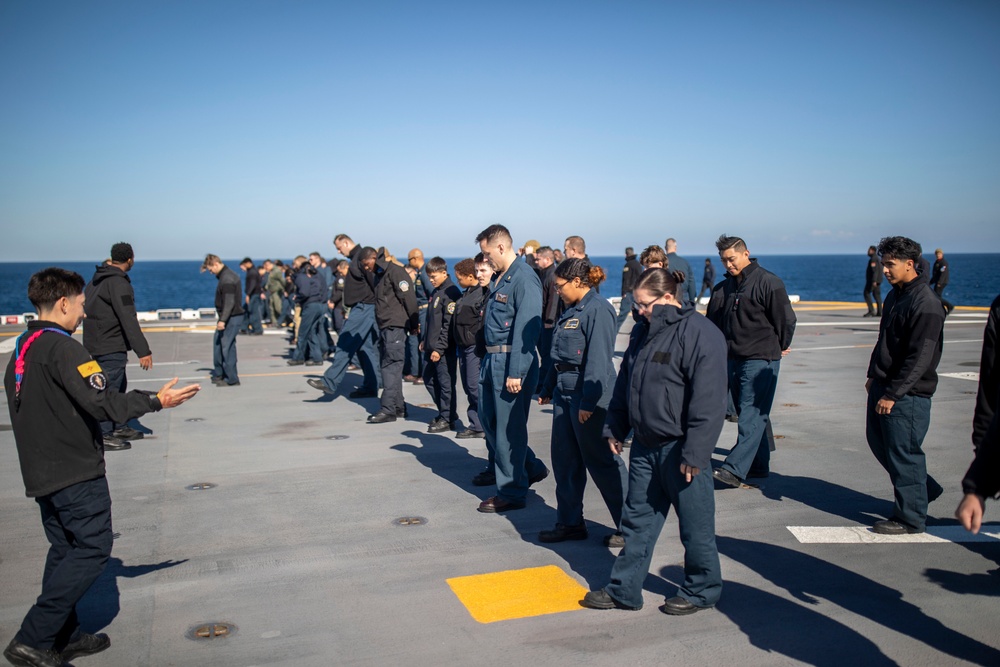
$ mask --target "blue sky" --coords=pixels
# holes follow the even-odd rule
[[[494,221],[508,225],[518,243],[531,238],[555,245],[574,232],[586,238],[591,255],[613,254],[677,236],[683,254],[706,255],[719,233],[742,235],[756,254],[861,252],[883,235],[903,234],[953,253],[1000,250],[1000,2],[859,2],[505,2],[107,1],[67,2],[6,0],[0,4],[0,261],[94,259],[119,240],[129,240],[143,260],[194,258],[211,251],[224,256],[287,256],[316,249],[333,255],[332,236],[340,232],[401,254],[414,245],[445,257],[469,254],[475,234]]]

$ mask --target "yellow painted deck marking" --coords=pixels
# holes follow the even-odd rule
[[[481,623],[487,623],[583,609],[580,602],[588,591],[556,565],[507,571],[446,579],[447,583],[475,620]]]

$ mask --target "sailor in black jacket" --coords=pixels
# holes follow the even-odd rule
[[[658,268],[644,271],[633,293],[641,320],[634,326],[609,405],[604,434],[617,453],[630,430],[635,431],[629,462],[628,495],[621,523],[625,545],[615,562],[606,588],[586,594],[583,605],[598,609],[621,608],[639,609],[643,604],[642,587],[651,563],[654,547],[671,505],[677,513],[681,540],[684,547],[684,579],[676,596],[667,600],[661,609],[667,614],[684,615],[715,605],[721,595],[722,577],[715,537],[713,480],[710,459],[722,429],[726,406],[726,343],[720,331],[685,300],[681,290],[680,273]]]
[[[260,273],[250,257],[245,257],[239,266],[245,272],[244,295],[244,303],[246,316],[240,334],[262,335],[262,320],[264,303],[261,297],[262,286]]]
[[[223,263],[219,257],[213,254],[208,254],[203,262],[202,271],[210,271],[218,280],[215,296],[215,306],[218,317],[217,326],[213,342],[213,355],[214,365],[212,373],[212,383],[218,386],[236,386],[240,384],[237,368],[236,338],[243,322],[244,316],[241,282],[236,274]]]
[[[14,664],[62,665],[65,660],[102,651],[111,644],[107,636],[82,633],[76,614],[76,604],[105,568],[112,546],[111,501],[106,480],[100,420],[112,420],[120,423],[147,413],[179,405],[199,391],[196,384],[175,391],[176,378],[157,392],[112,392],[102,368],[71,335],[85,317],[84,281],[78,274],[51,267],[32,275],[27,292],[40,317],[29,323],[27,331],[18,338],[4,377],[5,391],[26,494],[37,501],[50,547],[43,575],[42,592],[3,654]]]
[[[882,302],[880,294],[880,288],[883,277],[882,269],[877,254],[877,250],[876,246],[870,246],[868,250],[868,259],[866,269],[866,280],[863,295],[867,305],[867,312],[863,317],[881,317],[882,309]]]
[[[364,247],[359,256],[359,262],[363,269],[374,278],[375,317],[379,332],[379,349],[383,387],[380,410],[369,416],[368,423],[375,424],[395,421],[399,417],[406,417],[406,408],[402,391],[402,371],[405,358],[406,335],[419,329],[419,312],[413,283],[405,269],[399,265],[388,261],[384,247],[376,252],[374,248]]]
[[[110,389],[123,394],[127,389],[127,352],[132,349],[139,358],[140,367],[144,370],[152,369],[152,354],[138,321],[134,293],[128,273],[134,265],[134,249],[127,243],[116,243],[111,249],[111,257],[105,264],[97,266],[93,278],[85,289],[87,322],[83,334],[83,345],[103,368]],[[105,420],[101,425],[107,450],[126,449],[130,447],[128,440],[142,438],[144,434],[123,424]]]
[[[293,283],[295,287],[295,299],[300,308],[300,317],[296,345],[292,358],[288,361],[288,365],[321,365],[323,357],[325,313],[329,296],[329,289],[322,273],[318,270],[303,257],[299,255],[294,264]]]
[[[438,414],[428,425],[428,432],[433,433],[455,430],[456,410],[456,395],[454,389],[457,360],[455,343],[450,334],[456,308],[456,303],[462,294],[450,279],[445,260],[440,257],[433,257],[425,265],[428,278],[433,288],[429,298],[425,327],[422,333],[420,348],[424,358],[424,383],[438,410]]]
[[[488,284],[493,270],[480,254],[481,263],[469,258],[455,264],[455,273],[460,287],[466,289],[456,302],[454,318],[451,327],[452,337],[455,343],[460,375],[468,403],[467,415],[468,427],[455,435],[457,439],[484,438],[484,433],[478,413],[479,407],[479,396],[478,391],[481,360],[485,352],[484,346],[479,345],[483,324],[482,315],[488,293]],[[478,269],[480,265],[486,266],[480,279]],[[492,456],[489,462],[489,474],[492,475]],[[492,485],[495,479],[487,483],[478,485]]]
[[[892,518],[874,523],[875,533],[891,535],[924,532],[928,504],[941,494],[942,488],[927,472],[922,444],[930,423],[931,398],[937,387],[936,369],[942,353],[944,313],[939,300],[924,280],[919,279],[916,268],[921,255],[921,245],[905,237],[887,237],[880,241],[878,248],[885,275],[893,288],[886,298],[880,323],[878,340],[872,353],[868,370],[867,393],[866,437],[871,451],[888,473],[894,489],[895,503]]]
[[[556,542],[587,539],[588,531],[584,519],[584,495],[589,471],[611,515],[615,533],[619,532],[628,473],[622,458],[610,450],[603,436],[603,427],[614,383],[614,367],[613,362],[617,325],[613,306],[593,289],[606,278],[603,269],[593,266],[587,259],[571,258],[563,261],[556,269],[555,280],[560,297],[567,306],[554,329],[551,352],[552,364],[538,399],[540,406],[552,402],[551,461],[556,484],[557,512],[555,528],[539,532],[540,542]],[[611,535],[604,542],[610,545]]]
[[[727,341],[729,382],[738,417],[738,439],[723,464],[714,471],[715,478],[725,486],[740,487],[746,477],[766,477],[769,473],[770,453],[775,447],[770,421],[770,412],[776,389],[781,357],[788,352],[797,322],[782,280],[759,266],[741,238],[722,235],[716,244],[728,276],[713,289],[706,316],[719,327]]]

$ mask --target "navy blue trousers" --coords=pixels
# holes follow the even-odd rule
[[[106,478],[100,478],[78,483],[36,500],[40,508],[43,528],[50,545],[43,574],[42,591],[24,619],[15,640],[38,649],[64,648],[66,644],[78,639],[81,633],[75,606],[104,570],[111,553],[113,540],[111,516],[111,501]]]
[[[321,339],[321,334],[320,323],[325,321],[324,317],[326,309],[325,303],[316,302],[302,305],[296,349],[293,354],[293,359],[304,361],[307,355],[310,361],[322,361],[324,343]]]
[[[770,413],[777,385],[780,361],[730,359],[728,365],[730,390],[737,410],[738,420],[738,439],[721,467],[727,470],[742,480],[746,478],[751,469],[759,473],[769,472],[770,452],[774,449],[773,436],[770,426]]]
[[[245,315],[236,315],[230,317],[223,330],[216,330],[213,341],[213,358],[214,362],[213,377],[224,379],[230,385],[239,382],[237,367],[237,358],[236,339]]]
[[[427,389],[438,411],[438,417],[451,424],[457,419],[456,404],[455,380],[457,359],[455,349],[451,347],[437,362],[431,361],[429,353],[425,352],[423,378]]]
[[[607,592],[616,600],[627,606],[639,608],[643,605],[642,587],[652,560],[653,550],[671,506],[677,513],[681,543],[684,547],[684,580],[678,591],[679,596],[700,607],[713,607],[720,598],[722,586],[721,566],[716,544],[714,516],[714,487],[711,470],[702,470],[688,483],[680,471],[681,457],[681,442],[675,442],[651,450],[635,439],[630,450],[628,492],[622,518],[622,531],[626,544],[613,565]]]
[[[531,389],[537,384],[538,368],[537,362],[533,362],[527,376],[522,383],[523,390],[514,395],[506,390],[506,354],[487,354],[481,366],[479,395],[480,399],[480,417],[488,444],[492,442],[494,449],[494,465],[498,496],[509,502],[524,504],[528,488],[528,479],[539,474],[546,469],[528,445],[527,421],[532,397]]]
[[[930,421],[931,398],[906,395],[896,402],[888,415],[878,415],[875,410],[877,402],[884,394],[885,388],[873,380],[868,395],[866,417],[866,436],[869,447],[878,461],[888,473],[893,486],[895,501],[893,519],[922,531],[926,526],[928,499],[928,489],[940,489],[939,485],[927,472],[925,455],[922,450],[922,444],[928,430]]]
[[[402,387],[402,371],[405,355],[406,333],[405,329],[401,327],[387,327],[379,331],[380,374],[382,378],[383,390],[380,398],[381,404],[381,411],[393,415],[402,414],[405,409],[405,404]]]
[[[609,511],[616,530],[620,527],[625,492],[628,482],[628,471],[622,458],[612,453],[602,433],[607,412],[606,408],[596,408],[586,422],[581,424],[578,417],[581,397],[580,393],[564,394],[557,389],[553,398],[553,420],[551,436],[551,462],[556,485],[557,511],[557,523],[569,526],[583,525],[583,499],[589,471]]]
[[[324,372],[323,381],[331,391],[336,392],[346,373],[352,357],[356,354],[364,376],[362,389],[373,393],[378,391],[381,382],[380,373],[377,369],[379,358],[375,345],[378,337],[375,319],[374,304],[359,303],[352,307],[337,342],[337,349],[330,367]]]
[[[107,391],[114,391],[124,394],[127,390],[126,366],[128,357],[127,352],[116,352],[93,357],[104,373],[107,381]],[[107,436],[115,430],[124,426],[124,424],[118,424],[111,421],[100,421],[101,432]]]
[[[476,354],[475,345],[458,348],[457,355],[462,383],[468,402],[467,414],[468,426],[473,431],[482,432],[483,428],[479,416],[479,381],[481,360]],[[488,444],[490,451],[490,470],[493,462],[492,446]]]

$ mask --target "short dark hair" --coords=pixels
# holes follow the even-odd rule
[[[586,247],[585,240],[580,236],[575,235],[565,238],[565,244],[577,252],[586,253]]]
[[[604,271],[601,267],[592,265],[589,261],[583,258],[569,258],[560,263],[555,271],[555,275],[568,281],[571,281],[576,278],[580,278],[581,282],[591,287],[596,287],[607,278]]]
[[[116,263],[125,263],[135,258],[132,246],[129,243],[121,242],[114,244],[111,249],[110,256],[111,260]]]
[[[630,246],[625,248],[625,253],[627,256],[634,255],[634,251],[633,247]]]
[[[880,240],[877,249],[879,255],[883,258],[889,258],[901,260],[912,260],[916,266],[922,255],[922,248],[920,244],[909,238],[901,236],[894,236],[892,237],[885,237]]]
[[[253,264],[253,260],[250,257],[246,257],[240,262],[240,266],[243,266],[249,264],[252,268]]]
[[[475,276],[475,261],[471,258],[466,258],[455,264],[454,270],[456,275]]]
[[[428,273],[447,272],[448,268],[447,263],[444,259],[438,256],[435,256],[426,262],[426,270]]]
[[[64,297],[74,297],[80,295],[83,291],[86,283],[78,273],[55,267],[49,267],[33,274],[29,280],[27,292],[28,298],[39,313],[52,308],[57,301]]]
[[[681,302],[680,295],[681,286],[684,282],[686,277],[682,271],[672,271],[662,268],[653,268],[643,272],[635,285],[634,290],[642,289],[647,291],[652,295],[659,298],[669,293],[677,300]]]
[[[362,260],[365,260],[377,257],[378,253],[373,247],[367,246],[363,247],[358,256],[359,262]]]
[[[485,239],[486,243],[495,244],[499,241],[504,241],[508,246],[512,245],[513,240],[508,229],[504,226],[500,224],[492,224],[477,235],[475,243],[482,243]]]
[[[535,255],[539,257],[544,257],[554,259],[555,254],[553,250],[550,246],[546,245],[540,247],[535,251]]]
[[[484,253],[480,252],[475,256],[474,261],[475,264],[490,264],[489,260],[485,257]]]
[[[742,252],[747,250],[746,244],[742,238],[723,234],[718,239],[715,244],[720,254],[726,250],[733,249],[737,252]]]

